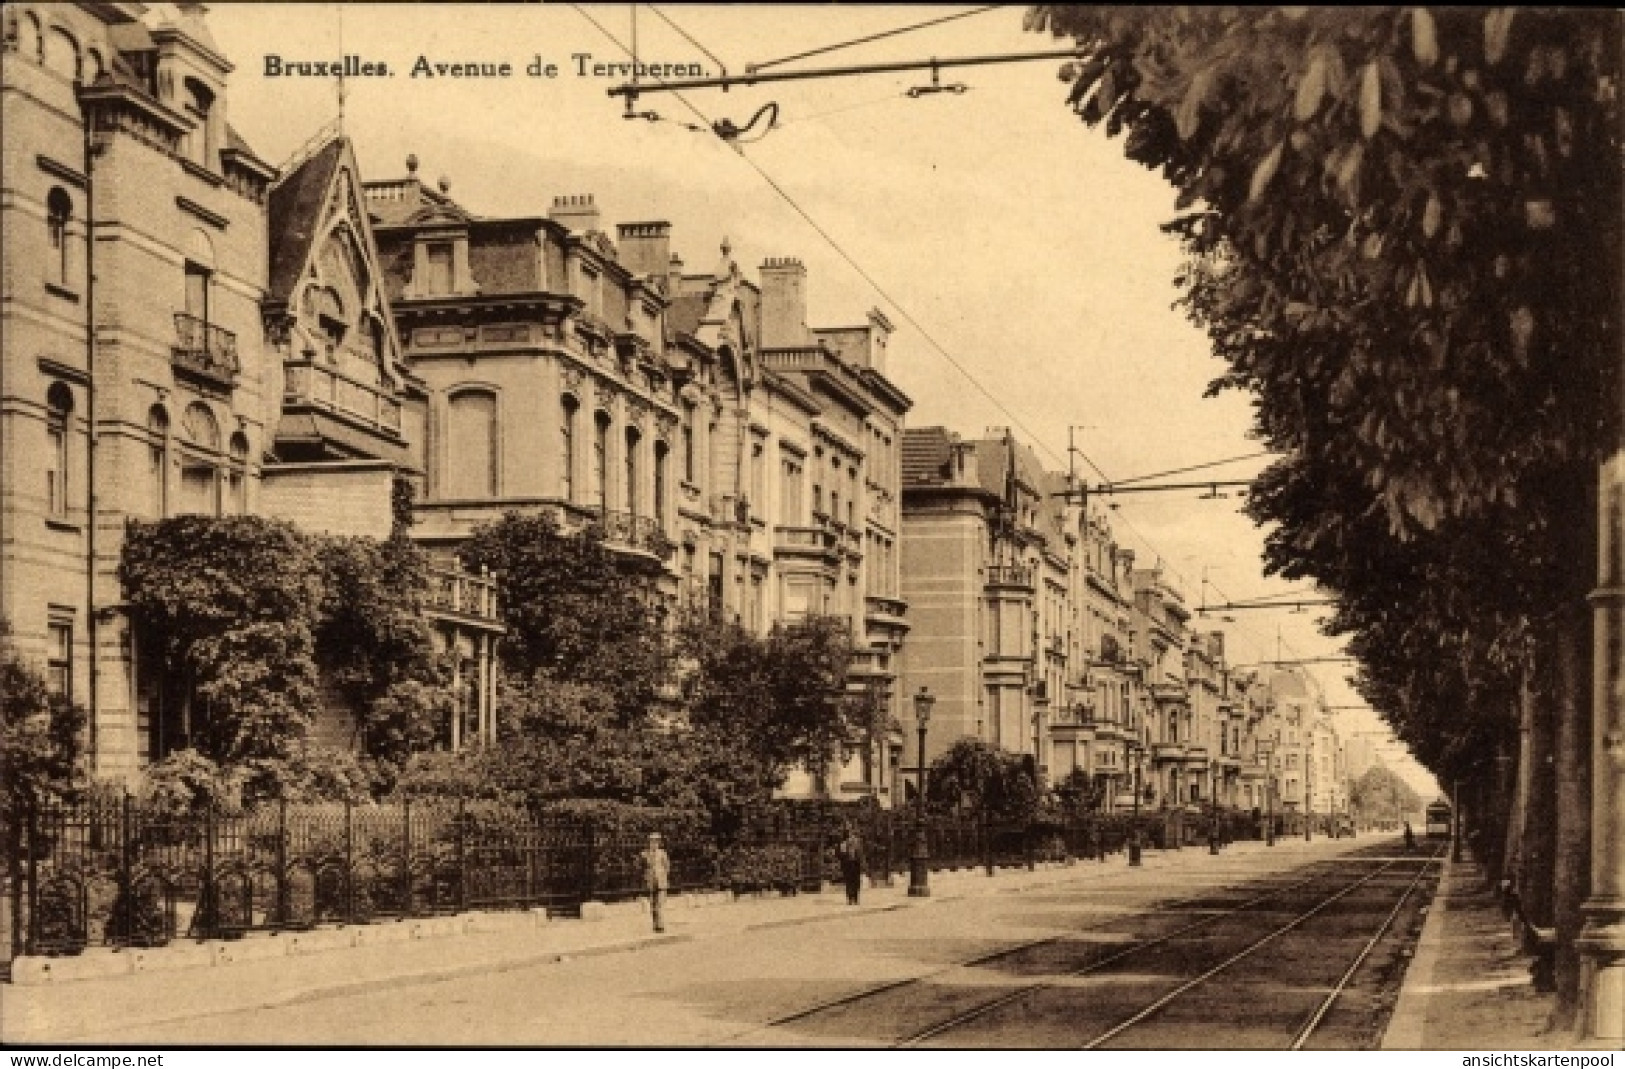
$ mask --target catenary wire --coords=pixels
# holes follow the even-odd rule
[[[930,20],[920,23],[895,29],[781,58],[747,66],[746,70],[752,73],[788,63],[899,35],[988,12],[1006,6],[995,4]]]

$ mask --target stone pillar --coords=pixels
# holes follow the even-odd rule
[[[1592,855],[1590,895],[1581,908],[1585,921],[1577,945],[1581,955],[1582,1039],[1618,1042],[1625,1039],[1625,449],[1624,445],[1599,469],[1599,540],[1598,585],[1591,597],[1594,609]]]

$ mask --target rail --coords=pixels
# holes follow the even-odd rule
[[[298,360],[284,362],[284,403],[303,403],[349,416],[375,429],[382,430],[398,436],[402,430],[402,405],[391,394],[312,361]]]

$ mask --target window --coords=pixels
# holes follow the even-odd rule
[[[654,495],[653,510],[655,521],[661,529],[665,528],[667,520],[666,502],[667,492],[667,477],[668,447],[665,442],[656,442],[654,450],[654,484],[653,491]]]
[[[183,416],[184,447],[182,451],[181,496],[179,512],[185,514],[219,515],[221,511],[220,438],[218,423],[208,407],[198,401],[188,407]]]
[[[449,294],[453,292],[453,246],[449,243],[430,243],[426,249],[426,275],[423,293],[431,295]]]
[[[575,398],[567,394],[561,400],[559,475],[559,495],[562,500],[572,503],[575,499],[576,428],[579,405]]]
[[[723,610],[723,575],[724,563],[722,554],[714,552],[710,554],[710,568],[707,585],[707,601],[709,615],[713,621],[721,621]]]
[[[466,499],[492,497],[497,494],[497,397],[489,390],[466,390],[451,396],[448,408],[448,429],[445,459],[445,490],[448,497]]]
[[[625,478],[624,497],[626,511],[633,516],[640,515],[640,477],[641,473],[639,469],[641,436],[635,428],[630,427],[626,429],[625,439],[624,474]]]
[[[783,480],[781,491],[780,524],[787,526],[795,526],[801,524],[802,510],[802,484],[803,468],[799,461],[786,455],[782,460]]]
[[[51,270],[55,277],[51,281],[63,286],[70,285],[70,244],[68,232],[68,224],[72,216],[72,199],[59,185],[51,189],[47,197],[47,228],[52,261]]]
[[[608,414],[601,411],[594,415],[594,429],[592,483],[591,487],[592,499],[590,503],[602,510],[608,506],[608,462],[610,419]]]
[[[48,625],[47,684],[52,694],[72,702],[72,662],[73,628],[71,620],[52,618]]]
[[[47,515],[59,519],[67,517],[69,485],[69,423],[73,408],[72,392],[63,382],[52,383],[47,393],[47,436],[48,442],[46,479],[47,483]]]
[[[213,125],[210,121],[210,114],[214,100],[214,93],[205,85],[193,78],[187,78],[183,84],[186,91],[185,110],[198,121],[189,141],[190,155],[193,162],[212,167],[214,158]]]
[[[694,485],[696,478],[696,447],[694,429],[694,421],[696,417],[695,406],[690,402],[685,402],[683,407],[684,411],[682,429],[683,469],[683,480]]]
[[[765,513],[767,497],[765,462],[765,443],[759,438],[753,441],[750,462],[750,498],[753,514],[759,516]]]
[[[210,282],[212,271],[206,266],[188,260],[185,267],[185,310],[187,315],[200,322],[206,324],[210,322]]]
[[[154,405],[149,411],[147,426],[149,435],[148,446],[148,458],[149,514],[154,518],[165,518],[168,513],[168,503],[167,482],[169,466],[170,434],[170,421],[166,411],[161,405]]]
[[[249,447],[247,437],[239,431],[230,440],[230,461],[227,473],[228,487],[227,495],[230,508],[235,514],[244,515],[248,514],[247,489],[247,471]]]

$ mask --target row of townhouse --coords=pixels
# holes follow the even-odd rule
[[[1135,567],[1135,553],[1117,544],[1107,519],[1068,476],[1046,471],[1032,450],[1009,435],[967,440],[941,426],[905,430],[903,442],[903,593],[912,627],[904,651],[901,681],[905,693],[927,688],[935,697],[927,762],[965,735],[1029,756],[1041,779],[1051,786],[1089,789],[1106,808],[1125,809],[1136,804],[1203,809],[1212,805],[1326,813],[1346,812],[1348,775],[1341,742],[1327,710],[1300,669],[1269,670],[1227,663],[1223,633],[1192,627],[1193,611],[1160,567]]]
[[[1047,783],[1090,783],[1106,804],[1180,804],[1260,805],[1271,767],[1282,806],[1337,806],[1341,782],[1335,732],[1307,696],[1226,665],[1222,634],[1193,631],[1191,610],[1159,569],[1138,567],[1104,521],[1010,436],[967,442],[941,428],[903,429],[910,402],[887,375],[888,320],[875,310],[850,327],[808,325],[806,268],[794,258],[769,258],[750,279],[726,246],[693,270],[680,258],[665,220],[605,225],[592,195],[554,197],[544,215],[482,216],[419,178],[415,157],[398,178],[364,180],[348,139],[322,135],[278,169],[259,158],[227,121],[229,63],[210,37],[200,4],[180,3],[169,16],[133,3],[9,5],[3,23],[4,229],[0,414],[0,612],[18,647],[89,711],[95,772],[125,779],[189,740],[188,707],[150,670],[121,606],[117,572],[124,521],[190,514],[279,516],[311,531],[384,537],[392,528],[391,489],[403,474],[418,490],[413,533],[438,559],[430,618],[458,673],[461,705],[440,736],[452,748],[493,739],[500,612],[494,582],[458,571],[454,552],[476,527],[512,510],[553,516],[566,530],[596,522],[628,564],[649,569],[668,598],[758,630],[814,613],[847,619],[859,652],[847,688],[876,696],[900,723],[921,686],[938,697],[929,757],[966,735],[1030,756]],[[796,775],[789,792],[898,801],[907,766],[901,734],[854,742],[821,782]],[[318,725],[328,742],[353,739],[355,725],[336,707]]]
[[[648,568],[668,596],[758,629],[812,613],[845,617],[860,649],[848,686],[894,702],[897,650],[907,627],[899,577],[901,431],[910,402],[887,377],[888,321],[876,311],[851,327],[808,326],[806,268],[794,259],[771,259],[749,280],[727,246],[702,270],[686,270],[664,221],[626,223],[607,233],[592,196],[557,197],[545,215],[483,217],[419,180],[413,158],[401,178],[364,182],[347,138],[321,136],[278,169],[258,157],[227,121],[229,61],[211,38],[201,4],[8,4],[3,17],[3,365],[0,395],[0,615],[20,652],[46,667],[54,686],[88,708],[93,771],[125,780],[189,740],[188,709],[148,670],[122,606],[117,570],[125,521],[189,514],[279,516],[309,531],[383,537],[392,529],[391,488],[404,475],[417,489],[416,536],[438,560],[430,615],[443,650],[454,650],[463,705],[440,735],[452,747],[492,740],[500,615],[494,582],[456,569],[455,548],[475,527],[512,509],[554,515],[566,530],[597,522],[628,563]],[[884,739],[854,745],[821,785],[800,777],[791,790],[889,795],[899,749]],[[329,709],[318,727],[329,742],[354,737],[342,709]]]

